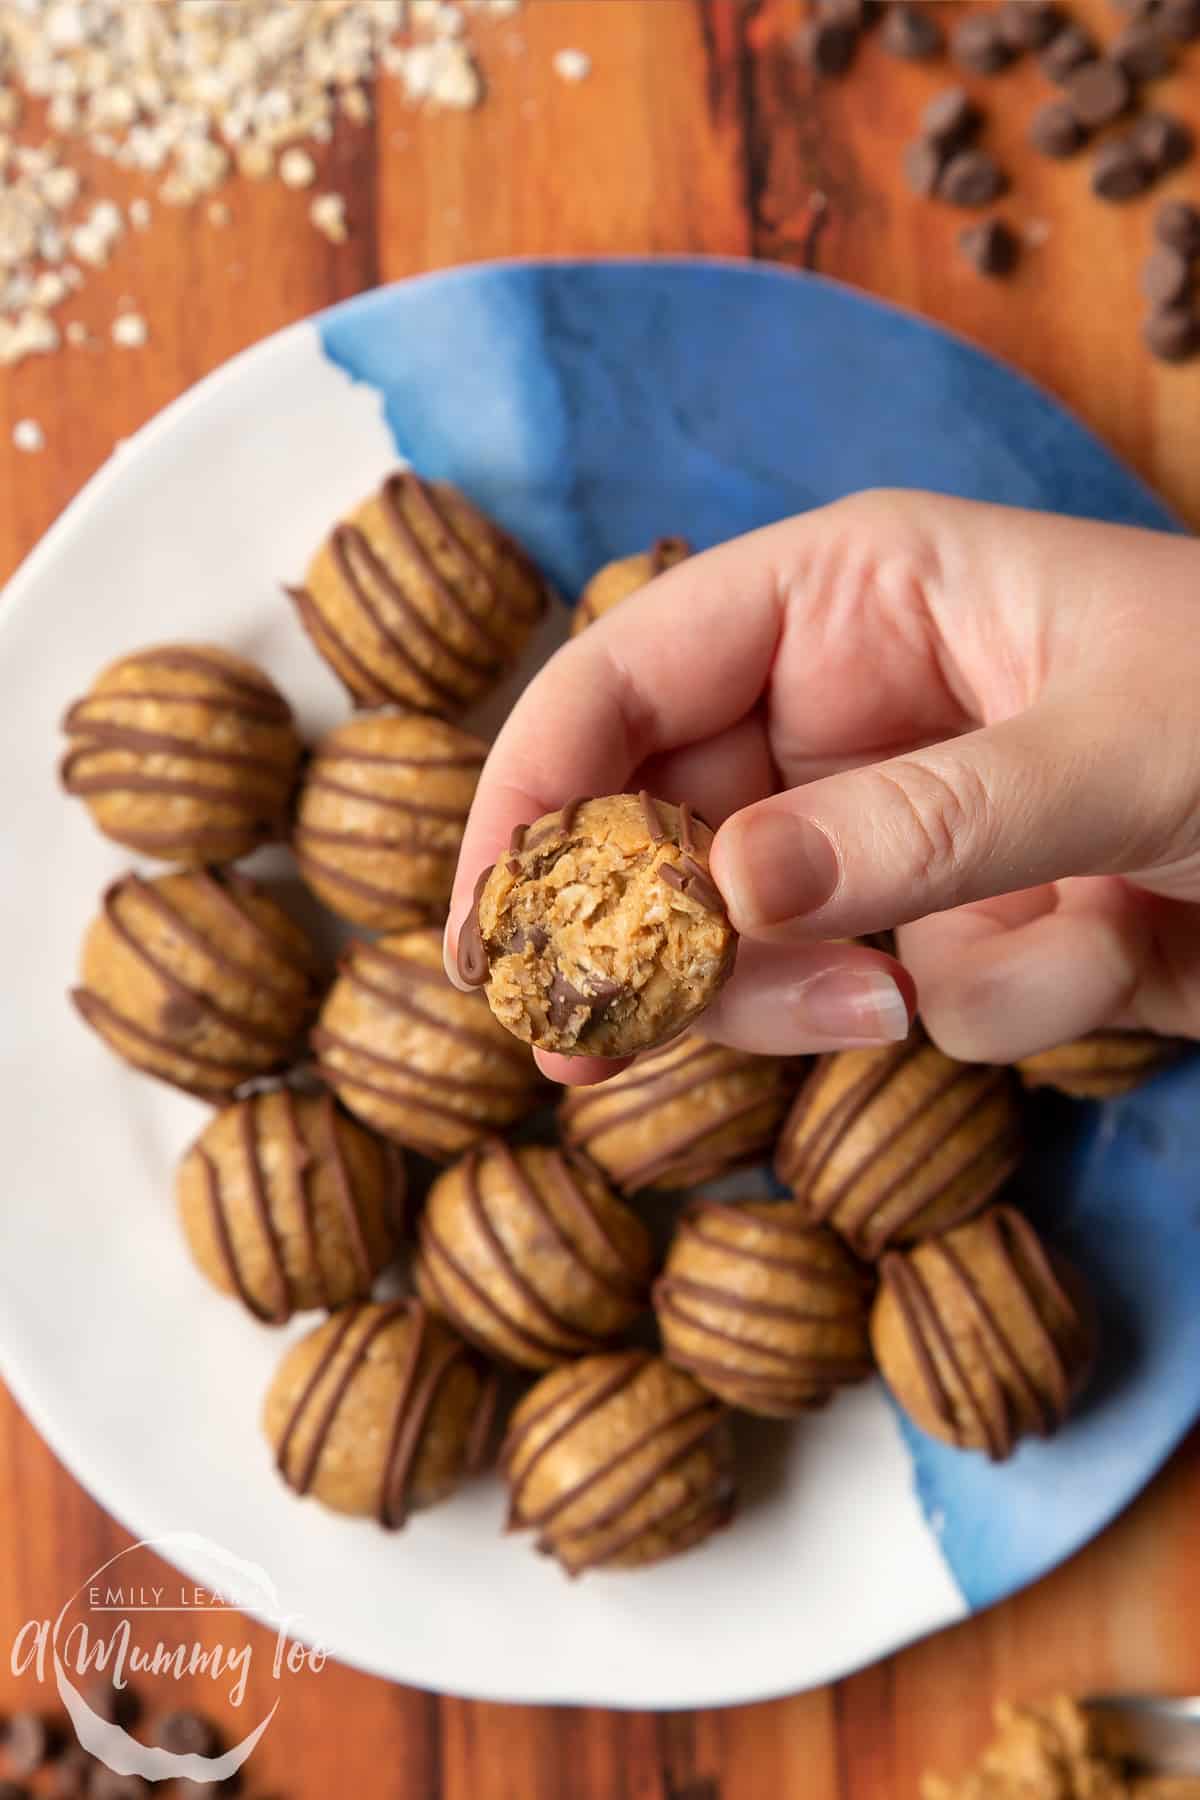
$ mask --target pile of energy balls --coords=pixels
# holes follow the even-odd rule
[[[497,685],[551,601],[531,558],[454,488],[397,472],[326,538],[293,598],[300,622],[354,700],[354,716],[306,748],[285,700],[262,670],[214,645],[163,645],[122,657],[67,711],[63,780],[106,836],[169,868],[116,880],[85,937],[74,1003],[86,1024],[128,1065],[207,1100],[216,1109],[177,1172],[180,1222],[199,1271],[266,1325],[323,1315],[282,1359],[265,1400],[264,1425],[284,1481],[335,1510],[393,1527],[446,1497],[493,1453],[502,1369],[531,1383],[510,1412],[498,1454],[510,1491],[510,1518],[568,1570],[643,1566],[700,1542],[731,1518],[736,1487],[728,1410],[791,1420],[880,1370],[901,1407],[928,1433],[997,1459],[1062,1422],[1094,1359],[1095,1321],[1081,1281],[997,1195],[1022,1156],[1022,1082],[1091,1097],[1123,1091],[1159,1068],[1177,1047],[1145,1036],[1104,1034],[1005,1069],[954,1063],[916,1029],[903,1045],[799,1061],[730,1051],[692,1029],[732,969],[737,942],[707,864],[712,831],[690,810],[642,792],[578,800],[516,832],[506,856],[481,876],[459,951],[466,992],[443,973],[441,925],[485,746],[455,720]],[[305,884],[335,915],[361,929],[327,980],[308,934],[236,861],[270,842],[288,843]],[[637,1058],[610,1082],[560,1096],[556,1130],[525,1124],[552,1099],[529,1047]],[[579,631],[689,551],[667,538],[595,576],[574,617]],[[770,1156],[790,1199],[686,1197],[688,1191]],[[407,1156],[441,1165],[415,1221],[404,1222]],[[663,1190],[685,1198],[664,1259],[653,1249]],[[373,1301],[376,1281],[399,1260],[409,1269],[407,1298]]]

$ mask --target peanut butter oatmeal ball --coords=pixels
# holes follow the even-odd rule
[[[480,995],[460,993],[445,977],[440,932],[424,929],[349,945],[312,1036],[323,1078],[355,1115],[387,1137],[439,1161],[448,1161],[489,1133],[510,1126],[539,1103],[545,1090],[531,1055],[496,1023]]]
[[[612,1193],[602,1175],[581,1158],[538,1145],[514,1149],[495,1137],[474,1149],[433,1184],[421,1223],[415,1285],[429,1306],[487,1352],[517,1366],[542,1369],[595,1350],[626,1328],[647,1305],[653,1250],[642,1222]]]
[[[537,1531],[537,1549],[555,1556],[571,1577],[593,1568],[634,1568],[681,1553],[729,1522],[733,1511],[732,1453],[720,1405],[687,1374],[642,1350],[594,1356],[545,1374],[516,1407],[500,1456],[510,1491],[510,1527]]]
[[[260,669],[223,649],[205,645],[182,644],[152,647],[121,658],[99,674],[89,693],[70,707],[62,725],[70,743],[59,772],[66,791],[83,798],[103,835],[149,856],[189,866],[233,860],[286,835],[289,803],[302,747],[287,703]]]
[[[289,591],[312,642],[360,706],[392,703],[453,717],[489,693],[520,654],[546,608],[547,587],[526,553],[452,485],[426,482],[410,469],[389,475],[379,490],[336,526],[311,563],[303,586]]]
[[[638,1059],[635,1064],[601,1085],[566,1089],[559,1111],[560,1128],[566,1141],[587,1154],[625,1194],[648,1188],[678,1189],[713,1180],[733,1168],[765,1155],[774,1141],[796,1085],[794,1066],[783,1058],[745,1054],[687,1034]]]
[[[737,939],[706,864],[713,834],[685,805],[677,808],[643,793],[572,802],[515,833],[508,854],[478,882],[476,904],[459,937],[459,970],[465,981],[485,987],[491,1011],[513,1035],[545,1050],[612,1058],[647,1050],[678,1034],[708,1006],[732,970]]]
[[[810,1224],[829,1223],[863,1257],[874,1258],[894,1243],[910,1243],[953,1226],[982,1209],[1016,1167],[1022,1148],[1017,1091],[1008,1070],[958,1062],[942,1054],[917,1030],[901,1045],[822,1056],[799,1094],[784,1125],[775,1159],[779,1178],[792,1189]]]
[[[322,1307],[330,1310],[368,1295],[374,1279],[393,1254],[392,1219],[403,1198],[404,1166],[399,1155],[340,1111],[330,1095],[303,1094],[283,1088],[241,1099],[217,1114],[179,1164],[176,1187],[180,1218],[192,1255],[203,1274],[221,1291],[236,1296],[254,1316],[267,1324],[283,1324],[296,1312]]]
[[[418,712],[361,714],[328,734],[314,749],[300,791],[292,845],[303,876],[316,895],[340,917],[374,930],[395,931],[443,921],[465,823],[486,753],[485,743],[451,723]]]
[[[571,632],[574,636],[659,575],[692,555],[691,545],[681,537],[668,536],[657,539],[650,549],[609,563],[600,568],[583,589],[572,617]]]
[[[494,1377],[482,1358],[414,1299],[383,1304],[358,1303],[339,1310],[293,1346],[282,1359],[266,1397],[263,1424],[283,1479],[299,1496],[310,1495],[335,1512],[374,1517],[387,1530],[401,1529],[411,1513],[447,1498],[483,1461],[495,1405]]]
[[[285,1068],[298,1052],[318,995],[315,951],[305,932],[260,886],[232,870],[196,869],[145,880],[132,872],[111,885],[82,945],[80,985],[70,995],[82,1017],[120,1057],[145,1072],[216,1104],[226,1101],[244,1082]]]
[[[970,1222],[907,1253],[891,1252],[880,1263],[881,1287],[871,1319],[871,1337],[878,1365],[896,1400],[922,1430],[959,1448],[984,1451],[993,1461],[1005,1460],[1025,1435],[1049,1436],[1060,1427],[1091,1369],[1096,1344],[1093,1317],[1076,1273],[1048,1254],[1030,1223],[1012,1208],[997,1206]]]
[[[1178,1059],[1186,1048],[1180,1041],[1140,1032],[1099,1031],[1077,1041],[1023,1058],[1015,1066],[1025,1088],[1048,1087],[1075,1098],[1088,1099],[1113,1098],[1136,1089]]]
[[[761,1416],[788,1417],[823,1406],[839,1388],[867,1378],[873,1367],[867,1329],[870,1280],[831,1232],[807,1225],[797,1205],[767,1201],[729,1204],[704,1199],[694,1204],[681,1219],[653,1296],[666,1357],[731,1406]]]

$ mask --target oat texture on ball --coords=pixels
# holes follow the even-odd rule
[[[311,641],[360,706],[375,707],[391,702],[452,717],[489,694],[521,652],[547,607],[547,586],[525,551],[452,485],[427,482],[410,469],[389,475],[381,488],[338,525],[314,557],[301,587],[288,589]]]
[[[360,715],[330,732],[314,747],[299,793],[291,846],[307,884],[332,911],[350,922],[379,931],[399,931],[444,920],[463,831],[487,748],[482,741],[452,723],[421,713],[376,712]]]
[[[500,1455],[510,1494],[509,1527],[537,1532],[537,1548],[554,1556],[572,1577],[592,1569],[641,1567],[684,1552],[729,1522],[734,1502],[730,1445],[720,1404],[686,1373],[641,1350],[589,1357],[544,1375],[515,1408]]]
[[[575,636],[656,577],[692,554],[691,545],[683,537],[665,536],[656,540],[650,549],[606,564],[591,578],[582,591],[572,617],[571,632]]]
[[[85,938],[81,954],[80,983],[71,996],[79,1013],[116,1054],[135,1067],[207,1100],[224,1102],[249,1080],[284,1069],[296,1056],[317,1001],[316,956],[306,933],[262,887],[232,870],[200,869],[174,873],[149,880],[131,873],[111,885]]]
[[[281,1325],[296,1312],[318,1308],[333,1309],[366,1296],[393,1252],[393,1220],[404,1198],[402,1157],[342,1112],[329,1094],[301,1093],[282,1087],[246,1097],[219,1112],[182,1159],[175,1187],[182,1226],[196,1265],[215,1287],[234,1296],[260,1321]]]
[[[873,1366],[867,1330],[870,1277],[829,1230],[811,1227],[796,1204],[756,1200],[734,1204],[702,1199],[689,1208],[679,1223],[653,1297],[665,1354],[675,1366],[686,1369],[706,1388],[735,1408],[764,1416],[789,1417],[824,1405],[839,1388],[867,1378]]]
[[[624,1193],[646,1188],[674,1190],[710,1181],[769,1152],[798,1080],[789,1059],[753,1055],[709,1042],[695,1034],[687,1034],[643,1056],[628,1069],[599,1085],[566,1089],[558,1114],[563,1137],[595,1162]]]
[[[281,1477],[299,1496],[310,1495],[337,1513],[375,1518],[386,1530],[400,1529],[412,1512],[447,1498],[483,1461],[495,1406],[494,1377],[482,1358],[417,1300],[362,1304],[343,1308],[295,1344],[282,1359],[265,1399],[263,1422]]]
[[[783,1127],[776,1154],[776,1170],[813,1223],[830,1223],[859,1255],[873,1259],[893,1243],[908,1243],[949,1228],[981,1210],[1015,1169],[1023,1147],[1016,1087],[1009,1070],[961,1063],[944,1055],[917,1030],[901,1045],[822,1056],[797,1097]]]
[[[479,994],[462,994],[444,975],[441,933],[427,928],[349,945],[312,1037],[323,1077],[351,1112],[390,1139],[442,1162],[460,1154],[486,1134],[513,1125],[542,1099],[545,1089],[530,1053],[497,1023]]]
[[[737,939],[707,867],[712,833],[685,805],[677,808],[643,793],[576,801],[514,833],[508,852],[477,884],[475,905],[459,936],[459,970],[466,982],[484,986],[492,1013],[514,1035],[544,1050],[613,1058],[654,1048],[688,1027],[714,999],[732,969]]]
[[[518,1366],[540,1369],[595,1351],[631,1324],[647,1304],[653,1252],[644,1224],[612,1192],[601,1172],[581,1158],[547,1146],[512,1148],[497,1137],[471,1151],[433,1184],[424,1210],[415,1275],[419,1292],[432,1309],[492,1355]]]
[[[1092,1367],[1096,1333],[1092,1307],[1076,1273],[1046,1251],[1032,1225],[1016,1210],[998,1205],[971,1222],[906,1252],[892,1251],[880,1263],[882,1283],[872,1316],[871,1335],[878,1365],[895,1398],[921,1429],[961,1449],[981,1451],[996,1461],[1007,1459],[1023,1436],[1050,1436],[1063,1424]]]
[[[270,680],[254,665],[216,646],[172,643],[129,654],[103,670],[85,696],[70,707],[62,723],[69,745],[60,768],[65,790],[83,799],[103,835],[145,855],[185,866],[230,861],[287,834],[289,806],[301,749],[289,706]]]

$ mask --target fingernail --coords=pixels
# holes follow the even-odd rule
[[[720,857],[720,875],[739,927],[746,928],[776,924],[811,912],[829,900],[837,885],[839,874],[837,857],[829,838],[811,821],[778,811],[749,814],[735,829],[732,842]]]
[[[793,988],[790,998],[799,1024],[815,1036],[824,1037],[841,1046],[902,1042],[909,1034],[911,1023],[910,1008],[897,982],[886,971],[837,968],[818,973]]]

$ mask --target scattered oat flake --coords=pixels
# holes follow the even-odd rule
[[[134,228],[140,231],[144,231],[149,228],[152,218],[152,209],[150,203],[143,197],[137,197],[130,201],[128,211],[130,221]]]
[[[65,327],[65,336],[68,344],[75,347],[81,347],[91,342],[91,336],[85,322],[77,320],[71,320]]]
[[[308,152],[296,145],[285,150],[280,158],[278,167],[281,180],[290,188],[299,188],[311,185],[316,179],[317,168],[314,160]]]
[[[12,431],[12,442],[17,450],[26,453],[37,453],[45,447],[45,437],[42,428],[38,422],[29,417],[16,422]]]
[[[556,74],[565,81],[572,83],[582,82],[590,75],[592,67],[591,57],[585,52],[579,49],[565,48],[556,52],[553,59],[553,66]]]
[[[332,243],[339,244],[347,241],[348,233],[346,223],[346,202],[340,194],[326,193],[315,197],[310,205],[309,212],[310,221],[319,232]]]
[[[135,348],[143,346],[148,340],[148,328],[145,319],[137,312],[125,312],[118,315],[111,327],[111,336],[114,344],[123,348]]]
[[[221,228],[228,226],[232,218],[231,210],[227,203],[222,200],[214,200],[209,203],[208,210],[208,218],[210,223],[215,226]]]

